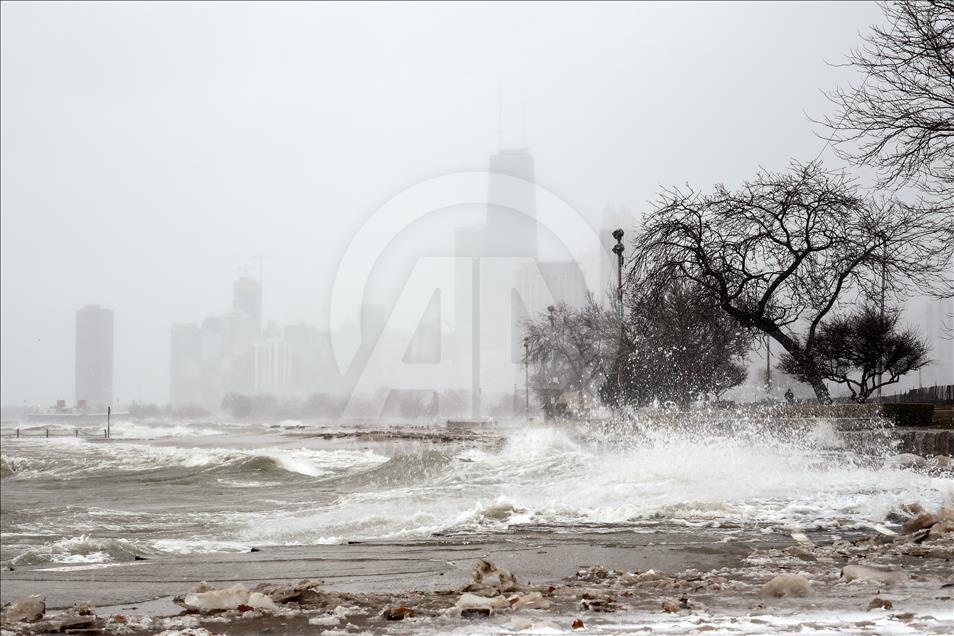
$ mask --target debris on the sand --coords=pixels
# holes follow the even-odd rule
[[[338,625],[340,619],[336,616],[332,614],[327,614],[325,615],[312,617],[308,619],[308,624],[316,626],[327,626]]]
[[[528,609],[546,609],[550,607],[550,602],[543,598],[542,592],[534,591],[523,594],[514,595],[508,598],[510,605],[513,610]]]
[[[939,521],[936,515],[928,513],[918,515],[914,518],[907,521],[902,524],[902,530],[908,534],[931,527]]]
[[[382,612],[382,616],[385,620],[392,621],[400,621],[406,618],[414,617],[414,611],[407,607],[401,606],[399,607],[388,607]]]
[[[847,582],[857,581],[862,582],[874,582],[889,586],[903,582],[907,578],[901,570],[891,570],[861,565],[849,565],[842,568],[841,575]]]
[[[482,615],[490,615],[496,610],[506,607],[510,605],[506,597],[502,596],[489,597],[481,596],[468,592],[464,592],[456,602],[454,608],[461,616]]]
[[[37,632],[54,633],[82,633],[99,632],[103,622],[97,617],[93,615],[79,615],[71,613],[65,613],[55,617],[49,618],[41,623],[37,623],[35,627]]]
[[[45,601],[44,595],[32,595],[16,600],[4,609],[2,615],[4,623],[11,622],[35,622],[41,620],[46,610]]]
[[[808,595],[811,591],[811,582],[803,576],[797,575],[780,575],[772,579],[763,586],[760,595],[764,597],[780,598],[785,597],[800,597]]]
[[[902,510],[908,514],[912,517],[916,517],[924,512],[924,510],[921,504],[917,502],[913,502],[902,506]]]
[[[516,587],[516,578],[508,571],[498,567],[494,564],[488,561],[481,559],[476,562],[473,572],[473,584],[464,589],[479,588],[482,586],[489,585],[498,589],[502,592],[513,591]],[[497,581],[496,586],[487,580],[491,578],[496,577]]]
[[[875,596],[869,603],[866,611],[869,611],[873,609],[883,609],[890,610],[893,606],[892,601]]]
[[[662,609],[666,612],[672,614],[678,613],[680,609],[679,604],[671,600],[667,600],[662,603]]]
[[[581,619],[577,618],[572,622],[571,627],[571,628],[575,630],[577,629],[581,629],[585,628],[584,622]]]
[[[620,609],[614,598],[610,593],[592,590],[583,593],[580,602],[580,607],[585,610],[599,612],[611,612]]]
[[[283,604],[295,601],[300,601],[303,595],[308,592],[321,585],[323,581],[308,579],[302,579],[298,583],[292,584],[261,584],[255,587],[253,591],[258,592],[267,596],[273,601],[278,604]]]
[[[791,537],[796,541],[802,544],[809,546],[814,546],[814,543],[809,539],[805,533],[800,531],[796,531],[791,533]]]
[[[187,609],[199,611],[213,611],[234,609],[241,605],[247,606],[253,609],[274,611],[279,608],[270,597],[260,592],[253,592],[240,583],[227,588],[217,589],[212,588],[204,581],[195,587],[193,591],[185,595],[182,603]]]
[[[576,572],[575,577],[576,579],[586,581],[596,582],[604,580],[609,576],[609,572],[602,566],[598,565],[594,565],[587,568],[581,569]]]
[[[521,616],[513,616],[508,625],[512,631],[520,631],[529,630],[534,627],[533,621]]]
[[[217,635],[202,627],[196,627],[192,628],[164,630],[156,636],[217,636]]]

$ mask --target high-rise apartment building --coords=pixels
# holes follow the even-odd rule
[[[111,404],[113,397],[114,330],[113,310],[89,304],[76,312],[75,369],[75,398],[78,403],[85,401],[88,408],[95,410],[104,409]]]

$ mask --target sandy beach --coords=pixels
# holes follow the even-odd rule
[[[798,540],[705,529],[649,533],[633,531],[560,533],[542,530],[463,539],[300,547],[268,546],[253,553],[74,566],[20,568],[2,573],[3,603],[37,593],[47,597],[46,622],[14,626],[13,633],[39,633],[82,618],[73,608],[78,604],[93,608],[84,625],[100,633],[227,634],[404,633],[412,627],[426,633],[572,633],[581,623],[589,633],[670,632],[764,633],[782,631],[864,633],[949,633],[954,626],[954,590],[950,565],[954,552],[954,534],[918,542],[910,536],[888,537],[878,532],[831,540],[830,533],[807,533]],[[199,580],[218,590],[240,584],[291,597],[270,610],[238,609],[203,611],[183,607],[183,598]],[[766,584],[777,576],[803,576],[811,585],[804,595],[775,597],[766,594]],[[841,569],[854,564],[868,564],[876,573],[895,572],[897,580],[847,580]],[[475,584],[474,567],[483,560],[512,573],[514,583],[492,575]],[[469,590],[481,598],[509,599],[491,610],[459,608]],[[397,622],[393,609],[408,614]],[[875,598],[883,604],[869,609]],[[521,598],[533,601],[520,608]]]

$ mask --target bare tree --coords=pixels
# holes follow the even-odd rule
[[[723,311],[706,291],[691,281],[676,280],[667,286],[657,289],[640,285],[630,285],[620,368],[618,375],[604,385],[601,396],[610,405],[643,405],[656,400],[674,402],[684,409],[694,400],[704,396],[718,397],[727,390],[742,383],[747,376],[745,358],[752,346],[752,333]]]
[[[821,325],[817,333],[815,349],[817,366],[825,379],[847,386],[854,401],[865,402],[878,388],[895,383],[905,374],[930,363],[928,343],[913,330],[899,328],[900,314],[897,310],[882,312],[878,308],[868,305],[853,313],[834,317]],[[782,357],[779,368],[802,380],[800,367],[789,354]]]
[[[947,265],[951,255],[946,219],[934,212],[893,201],[864,200],[843,175],[824,171],[818,163],[809,163],[779,174],[761,173],[735,193],[719,185],[712,194],[667,190],[634,239],[629,283],[647,295],[680,279],[692,281],[706,291],[720,308],[746,328],[755,328],[777,341],[799,367],[800,376],[812,386],[819,401],[830,402],[830,396],[816,358],[816,336],[820,325],[841,300],[891,293],[901,294],[913,289],[934,289],[950,280]]]
[[[559,394],[569,391],[576,393],[580,405],[584,404],[589,396],[594,395],[605,379],[608,367],[615,354],[616,341],[609,334],[618,332],[617,323],[613,315],[590,298],[583,308],[575,309],[562,302],[552,306],[525,324],[528,349],[528,361],[533,367],[533,388],[547,415],[552,415]]]
[[[888,25],[874,27],[864,39],[864,44],[848,54],[848,65],[855,67],[865,75],[860,85],[834,91],[828,94],[837,111],[820,122],[831,131],[829,138],[839,155],[852,161],[877,168],[883,175],[882,186],[898,183],[914,183],[929,192],[941,195],[949,206],[954,195],[954,0],[903,0],[881,3]]]

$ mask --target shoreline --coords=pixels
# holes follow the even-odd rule
[[[232,634],[403,633],[412,628],[425,633],[503,633],[524,632],[572,633],[577,620],[593,633],[627,633],[655,627],[669,633],[798,631],[809,625],[818,633],[846,632],[950,633],[954,628],[950,610],[954,593],[950,564],[954,556],[954,532],[934,536],[866,534],[834,539],[828,531],[795,533],[791,536],[704,528],[675,532],[572,532],[524,531],[474,537],[442,537],[426,541],[357,543],[322,546],[263,546],[259,552],[175,557],[113,564],[22,568],[1,576],[3,603],[30,594],[45,594],[49,605],[48,620],[86,620],[104,633]],[[182,598],[193,589],[223,590],[239,584],[285,600],[272,610],[186,611]],[[810,587],[806,594],[765,595],[766,584],[778,575],[804,577]],[[897,579],[849,580],[842,568],[860,564]],[[514,578],[475,577],[475,565],[487,561]],[[499,602],[495,608],[467,607],[469,593],[480,603]],[[69,608],[77,603],[95,606],[85,618]],[[203,580],[209,587],[193,588]],[[868,608],[877,600],[885,605]]]

